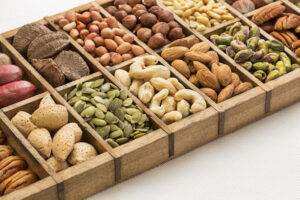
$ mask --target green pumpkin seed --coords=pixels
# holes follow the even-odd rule
[[[86,113],[83,115],[86,117],[90,117],[94,115],[96,111],[96,108],[93,106],[91,106],[87,108],[82,112]]]
[[[109,139],[104,140],[113,148],[117,147],[120,145],[118,143],[113,140],[114,139],[109,138]]]
[[[105,101],[100,97],[99,96],[95,96],[94,99],[97,103],[102,103],[103,105]]]
[[[112,83],[109,83],[110,87],[114,89],[118,89],[118,87]]]
[[[127,107],[131,106],[133,102],[132,99],[128,98],[123,101],[123,106]]]
[[[101,86],[104,82],[104,79],[97,79],[99,80],[95,80],[91,85],[91,88],[97,88]]]
[[[116,142],[121,145],[122,144],[126,143],[126,141],[127,143],[129,139],[125,137],[121,138],[116,139]]]
[[[92,120],[94,118],[92,117],[87,117],[89,118],[84,118],[85,121],[88,122]]]
[[[80,83],[77,83],[76,88],[77,90],[81,90],[82,88],[82,82],[78,82]]]
[[[138,124],[135,128],[135,130],[144,128],[145,124],[144,123],[142,124]]]
[[[91,88],[83,88],[82,91],[83,94],[91,94],[96,92],[97,91]]]
[[[105,116],[102,110],[97,107],[95,112],[95,116],[100,119],[104,119]]]
[[[107,94],[108,98],[113,99],[116,97],[115,92],[113,91],[108,91]]]
[[[110,111],[114,112],[118,109],[121,108],[122,104],[122,103],[121,99],[116,98],[112,100],[108,108]]]
[[[89,124],[94,130],[96,128],[94,124],[93,125],[92,121],[90,121]]]
[[[110,133],[110,138],[114,138],[112,139],[120,137],[123,135],[123,131],[120,129],[115,131],[114,131]]]
[[[132,133],[131,132],[130,137],[134,138],[133,137],[136,135],[141,133],[137,131],[136,131]]]
[[[100,92],[94,92],[96,93],[92,93],[91,96],[94,97],[98,96],[102,98],[106,98],[107,97],[106,93]]]
[[[123,120],[118,122],[118,127],[123,130],[124,129],[124,125]]]
[[[81,113],[83,110],[86,104],[86,103],[81,100],[80,100],[76,102],[73,107],[77,113]]]
[[[124,136],[126,137],[130,137],[130,135],[133,131],[132,126],[130,124],[126,124],[125,126],[124,124]]]
[[[132,116],[133,115],[136,113],[140,113],[140,111],[138,109],[134,108],[128,108],[126,109],[126,113],[127,113]]]
[[[94,106],[90,103],[86,103],[86,104],[84,108],[85,109],[89,107]]]
[[[132,138],[136,139],[145,135],[145,133],[140,133],[138,134],[137,134]]]
[[[69,99],[68,104],[73,105],[78,101],[80,100],[80,98],[75,96],[76,97],[71,97],[73,98]]]
[[[132,120],[131,121],[132,123],[136,123],[139,122],[142,116],[141,112],[135,112],[132,116]]]
[[[115,94],[115,97],[119,97],[120,95],[120,91],[118,90],[113,90]]]
[[[127,114],[125,114],[125,119],[130,122],[132,121],[132,116]]]
[[[82,95],[82,91],[78,91],[77,93],[76,91],[76,96],[81,97]]]
[[[125,100],[127,97],[127,92],[125,90],[121,90],[120,93],[119,97],[120,95],[120,99]]]
[[[112,100],[113,99],[104,99],[104,105],[108,108]]]
[[[119,120],[124,121],[125,114],[123,110],[119,108],[115,111],[115,116],[117,116]]]
[[[143,112],[143,111],[137,104],[136,107],[142,114]]]
[[[96,106],[97,103],[94,98],[91,98],[90,101],[92,104],[92,105]]]
[[[146,114],[142,114],[142,115],[139,121],[138,122],[139,126],[140,125],[142,124],[148,120],[148,118]]]
[[[108,124],[107,126],[101,127],[97,127],[96,130],[102,138],[106,138],[108,135],[110,131],[110,127]]]
[[[109,112],[107,112],[105,116],[105,121],[110,124],[116,124],[118,122],[118,118],[116,116],[115,117],[113,113]]]
[[[69,100],[70,99],[76,95],[77,89],[78,88],[74,88],[71,92],[69,92],[67,99]]]
[[[108,92],[109,91],[111,86],[110,85],[109,83],[106,83],[101,86],[101,91],[104,92]]]
[[[136,128],[135,131],[143,132],[147,132],[149,130],[146,128]]]
[[[97,118],[95,118],[90,121],[96,126],[105,126],[107,124],[105,120],[99,119]]]
[[[106,106],[100,103],[97,103],[96,106],[98,108],[104,112],[107,112],[107,110]]]
[[[87,102],[90,102],[90,98],[89,98],[85,96],[81,96],[80,99]]]
[[[82,89],[87,88],[91,88],[91,86],[93,82],[89,81],[90,82],[86,82],[82,85]]]

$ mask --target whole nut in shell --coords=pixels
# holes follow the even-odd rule
[[[169,22],[174,20],[174,16],[173,13],[169,12],[171,11],[165,10],[161,10],[159,13],[159,21],[166,22],[168,23]]]
[[[144,42],[148,42],[148,41],[152,35],[152,33],[151,29],[147,28],[140,28],[137,32],[137,36],[140,40]]]
[[[150,48],[155,49],[159,48],[165,45],[166,43],[166,41],[163,35],[164,34],[158,33],[155,34],[151,37],[150,38],[147,43],[147,44]]]
[[[139,19],[143,26],[148,27],[152,27],[155,23],[156,25],[157,19],[157,18],[154,14],[150,13],[146,13],[142,14],[139,18]]]
[[[137,22],[137,19],[135,15],[128,15],[122,19],[122,22],[125,27],[129,29],[130,29],[134,28]]]
[[[83,142],[79,142],[74,145],[74,148],[72,152],[68,158],[68,162],[73,165],[75,165],[83,162],[96,156],[97,154],[97,152],[95,148],[91,145],[87,143]]]
[[[162,33],[163,35],[167,35],[170,29],[168,24],[165,22],[160,22],[156,23],[152,28],[152,31],[155,33]]]

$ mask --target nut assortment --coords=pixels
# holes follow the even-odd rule
[[[102,138],[113,147],[116,147],[149,133],[153,131],[149,118],[138,106],[133,103],[132,99],[127,96],[127,91],[121,90],[113,84],[102,79],[99,79],[94,81],[89,81],[84,83],[80,83],[71,91],[65,95],[65,98],[68,102],[89,124],[91,127],[95,129]]]
[[[284,12],[286,8],[284,5],[274,5],[266,7],[262,10],[258,12],[252,17],[252,21],[257,24],[263,29],[275,38],[280,41],[286,46],[295,52],[298,57],[300,57],[300,42],[299,38],[300,32],[300,15]],[[264,17],[263,13],[267,13],[267,16],[273,16],[271,17]]]
[[[9,145],[5,144],[5,142],[6,138],[4,134],[0,129],[0,196],[8,194],[16,190],[20,189],[37,181],[39,179],[38,178],[34,173],[27,169],[27,164],[25,160],[21,157],[16,155],[13,155],[13,150]]]
[[[161,54],[164,59],[170,62],[172,67],[173,67],[187,78],[192,83],[198,87],[201,87],[201,90],[214,101],[219,103],[234,96],[242,93],[252,88],[254,86],[249,82],[241,82],[239,75],[231,72],[231,68],[227,65],[223,63],[219,62],[219,58],[217,53],[213,51],[209,51],[211,45],[207,42],[201,42],[194,36],[189,36],[189,37],[177,40],[172,43],[167,47],[163,50]]]
[[[50,95],[48,94],[43,97],[38,108],[31,114],[20,110],[12,119],[12,122],[27,139],[31,144],[41,155],[45,159],[47,159],[47,163],[57,172],[67,168],[71,165],[75,165],[83,162],[97,155],[96,149],[91,145],[85,142],[80,142],[83,134],[77,123],[68,123],[68,111],[64,106],[56,104]]]
[[[66,83],[66,79],[73,81],[78,79],[91,73],[87,64],[84,60],[77,52],[70,50],[63,50],[69,45],[69,41],[67,36],[61,33],[57,32],[53,32],[45,26],[39,23],[31,23],[21,27],[16,34],[13,39],[13,45],[22,55],[26,56],[31,63],[37,70],[53,87],[57,87]]]
[[[254,26],[252,27],[244,26],[239,22],[238,22],[230,26],[229,26],[225,32],[219,35],[211,35],[210,37],[211,41],[243,67],[249,71],[251,71],[256,78],[263,82],[267,82],[275,79],[300,67],[298,64],[292,64],[291,60],[284,51],[284,45],[280,41],[276,40],[268,40],[260,39],[260,32],[258,27]]]
[[[206,29],[217,25],[230,20],[234,19],[234,17],[223,4],[214,0],[162,0],[163,4],[172,10],[176,14],[182,18],[188,23],[190,27],[200,32],[206,30]]]
[[[252,11],[261,7],[269,4],[273,2],[275,0],[226,0],[226,2],[230,4],[233,8],[237,9],[239,12],[243,13],[247,13]]]
[[[117,69],[114,74],[117,79],[145,104],[149,107],[151,111],[164,121],[167,124],[172,123],[199,111],[204,110],[207,106],[205,101],[201,95],[194,91],[187,89],[180,83],[178,79],[170,76],[170,72],[168,68],[162,65],[158,65],[157,57],[150,55],[139,58],[136,58],[130,66],[128,71],[121,69]]]
[[[146,43],[150,48],[154,49],[158,49],[167,44],[171,41],[184,37],[183,31],[181,27],[178,23],[174,21],[174,17],[172,13],[156,5],[156,0],[139,0],[135,1],[129,0],[115,0],[113,5],[107,7],[106,10],[125,26],[127,28],[135,33],[140,40]]]
[[[118,23],[115,17],[111,17],[106,18],[102,17],[99,8],[93,7],[88,10],[82,13],[77,13],[73,10],[70,10],[65,13],[65,17],[60,15],[55,18],[55,22],[64,30],[69,33],[71,37],[79,43],[84,49],[95,57],[103,66],[107,67],[118,64],[122,62],[130,59],[136,56],[139,56],[145,53],[143,48],[135,44],[134,43],[134,36],[125,32],[125,31],[119,28]]]

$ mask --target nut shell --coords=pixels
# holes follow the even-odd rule
[[[51,153],[52,145],[52,139],[50,134],[48,130],[44,128],[40,128],[32,131],[28,136],[28,140],[33,146],[45,159],[50,157]]]
[[[75,165],[81,163],[94,157],[97,155],[97,152],[95,148],[91,145],[87,143],[81,142],[74,144],[74,148],[68,159],[68,162],[73,165]]]

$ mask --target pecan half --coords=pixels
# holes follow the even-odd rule
[[[11,155],[13,152],[12,148],[10,146],[4,145],[0,145],[0,161]]]
[[[261,25],[270,20],[274,18],[275,18],[283,13],[286,8],[282,5],[270,5],[255,13],[252,18],[252,21],[258,25]]]
[[[4,181],[6,179],[11,176],[18,171],[25,169],[27,167],[26,163],[24,159],[18,156],[10,156],[4,159],[0,162],[0,182]]]
[[[284,13],[284,16],[279,18],[276,23],[275,26],[275,30],[279,30],[280,31],[289,29],[298,28],[296,27],[300,26],[300,16],[290,13]]]

